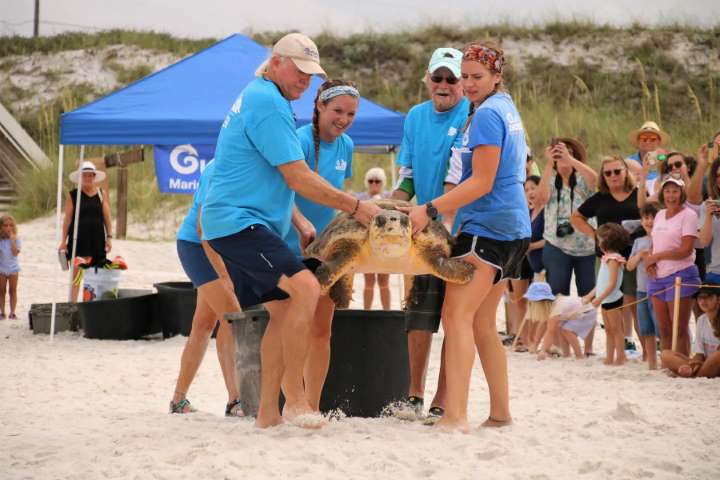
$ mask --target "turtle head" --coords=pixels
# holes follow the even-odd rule
[[[406,214],[396,210],[384,210],[373,218],[369,226],[369,239],[370,245],[374,253],[380,257],[399,257],[408,253],[411,243],[412,231],[409,218]]]

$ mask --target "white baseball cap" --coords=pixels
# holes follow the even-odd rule
[[[303,34],[299,33],[291,33],[286,35],[276,42],[272,49],[272,56],[276,55],[291,58],[298,69],[307,74],[316,74],[326,79],[327,75],[320,65],[320,56],[316,45],[310,38]],[[255,72],[256,76],[262,76],[267,70],[270,58],[261,64]]]
[[[459,79],[461,75],[461,66],[463,55],[462,51],[452,48],[437,48],[432,55],[428,67],[428,71],[431,75],[438,69],[443,67],[448,68],[455,77]]]

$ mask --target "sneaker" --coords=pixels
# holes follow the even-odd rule
[[[636,346],[633,340],[626,338],[624,340],[624,349],[627,351],[637,351]]]
[[[435,424],[439,420],[441,419],[444,414],[444,409],[441,407],[435,406],[430,408],[426,417],[422,424],[427,426],[431,426]]]
[[[397,403],[392,409],[392,415],[397,418],[402,420],[413,421],[423,418],[424,399],[414,396],[410,396],[405,400]]]

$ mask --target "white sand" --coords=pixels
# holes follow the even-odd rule
[[[598,361],[550,360],[540,363],[528,354],[509,353],[511,404],[515,425],[499,431],[478,428],[488,412],[487,388],[478,361],[473,376],[469,413],[474,429],[471,435],[438,433],[423,425],[391,419],[344,419],[316,432],[285,426],[263,431],[255,429],[250,421],[222,417],[226,397],[212,344],[189,395],[199,413],[183,416],[168,415],[166,408],[175,383],[184,337],[145,341],[99,341],[86,339],[76,333],[60,333],[51,345],[47,335],[33,335],[26,326],[29,304],[65,297],[54,254],[53,219],[44,219],[19,226],[23,242],[19,320],[0,320],[0,479],[189,478],[364,478],[516,478],[520,479],[569,478],[653,478],[704,479],[719,478],[720,468],[717,451],[720,420],[720,380],[674,380],[659,372],[649,372],[637,361],[621,368],[604,367]],[[115,241],[115,250],[126,258],[130,266],[120,285],[126,288],[151,288],[153,282],[183,279],[172,242]],[[441,337],[437,335],[431,360],[427,396],[431,397],[437,375]],[[602,351],[604,337],[598,329],[595,351]]]

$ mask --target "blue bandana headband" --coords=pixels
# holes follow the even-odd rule
[[[337,85],[329,88],[320,93],[319,100],[324,103],[335,97],[342,95],[348,95],[357,98],[360,96],[359,91],[354,87],[346,85]]]

